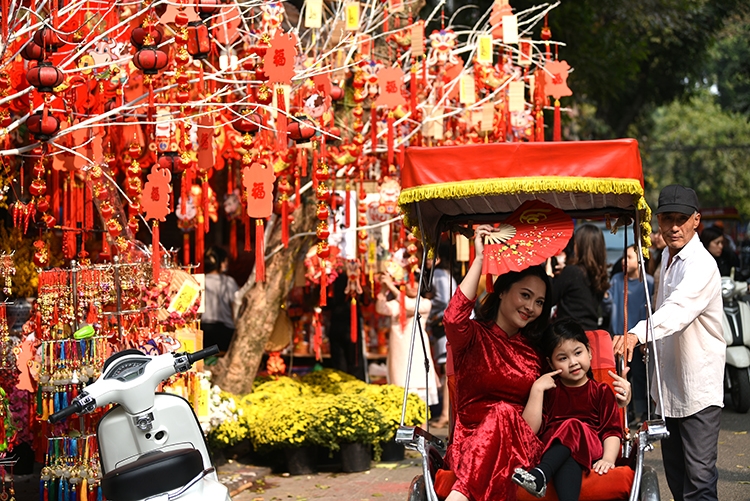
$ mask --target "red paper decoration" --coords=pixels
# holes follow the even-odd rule
[[[572,91],[567,84],[568,73],[570,69],[569,64],[565,61],[551,61],[546,63],[544,68],[545,76],[545,94],[556,99],[563,97],[572,95]]]
[[[380,88],[380,92],[375,102],[376,106],[386,106],[393,109],[400,105],[405,105],[406,101],[401,92],[401,88],[403,81],[404,73],[399,67],[383,68],[377,74],[378,84]]]
[[[297,53],[296,45],[298,41],[297,36],[293,33],[282,33],[279,29],[271,40],[271,46],[267,50],[264,59],[264,70],[269,82],[283,83],[288,84],[294,76],[294,64]]]

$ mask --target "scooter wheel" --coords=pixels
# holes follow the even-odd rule
[[[750,368],[743,368],[727,367],[731,384],[731,397],[732,403],[738,413],[747,413],[750,408]]]

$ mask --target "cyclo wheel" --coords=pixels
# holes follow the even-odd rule
[[[415,476],[410,485],[409,490],[407,501],[427,501],[426,487],[425,484],[424,477],[421,473],[420,475]]]

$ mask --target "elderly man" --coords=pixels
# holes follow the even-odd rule
[[[694,190],[678,185],[669,185],[661,191],[656,212],[660,230],[669,251],[662,256],[660,281],[652,320],[653,338],[649,337],[656,345],[662,387],[657,389],[657,381],[652,379],[651,395],[656,401],[659,390],[663,397],[663,408],[657,410],[665,419],[670,436],[661,443],[666,478],[675,501],[717,500],[718,471],[716,465],[721,409],[723,405],[723,380],[726,346],[722,332],[722,315],[721,280],[715,261],[701,243],[696,231],[700,223],[698,198]],[[626,349],[629,361],[636,342],[646,343],[647,323],[642,321],[631,329],[626,347],[622,336],[615,340],[615,351],[622,354]]]

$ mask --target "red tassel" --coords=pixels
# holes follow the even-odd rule
[[[320,259],[320,300],[319,302],[321,307],[327,306],[327,283],[328,279],[326,267],[326,263],[325,259]]]
[[[282,235],[282,242],[284,249],[288,248],[289,238],[289,201],[284,194],[284,199],[281,203]]]
[[[187,267],[190,263],[190,252],[191,254],[190,245],[190,236],[188,232],[183,233],[183,265]]]
[[[251,251],[251,240],[250,219],[245,212],[243,215],[244,228],[245,232],[244,247],[244,251],[249,252]]]
[[[208,233],[209,229],[209,224],[210,220],[209,215],[209,187],[207,174],[203,178],[201,187],[202,189],[202,202],[203,212],[204,226],[203,231]]]
[[[370,126],[371,138],[371,154],[375,154],[377,146],[377,111],[374,105],[371,108]]]
[[[278,110],[276,118],[277,146],[277,151],[282,151],[286,149],[288,144],[287,123],[287,119],[285,107],[285,96],[283,87],[279,86],[276,90],[277,94],[277,104]]]
[[[555,98],[554,107],[554,113],[553,136],[553,141],[562,141],[561,130],[560,102]]]
[[[314,326],[313,347],[313,351],[317,360],[320,361],[322,360],[321,352],[322,338],[322,328],[320,318],[320,313],[316,311],[314,315],[314,321],[313,319]]]
[[[492,293],[494,290],[494,283],[492,275],[489,273],[485,275],[486,286],[485,288],[487,293]]]
[[[393,112],[389,112],[387,118],[387,152],[388,166],[389,168],[394,165],[394,119]]]
[[[90,304],[89,302],[89,307],[86,320],[88,324],[92,325],[96,323],[97,320],[97,316],[94,303],[93,300]]]
[[[195,257],[194,259],[197,263],[196,273],[203,273],[204,249],[204,240],[205,234],[198,228],[196,228],[195,235]]]
[[[412,64],[410,74],[410,111],[412,120],[416,120],[417,106],[417,66],[416,61],[412,58]]]
[[[188,179],[188,172],[187,170],[183,172],[181,183],[180,210],[180,214],[184,216],[187,210],[187,202],[189,197],[190,187],[190,183]]]
[[[160,272],[160,246],[159,242],[160,238],[159,233],[159,221],[155,220],[153,223],[152,236],[152,261],[153,279],[156,284],[160,283],[159,282]]]
[[[538,109],[536,116],[535,130],[536,132],[535,137],[535,141],[540,142],[544,142],[544,115],[541,109]]]
[[[357,302],[355,297],[352,296],[350,304],[350,338],[352,343],[356,344],[358,336],[357,311]]]
[[[301,177],[307,177],[308,157],[306,150],[304,149],[300,149],[300,159],[301,173]]]
[[[256,219],[255,236],[255,256],[256,278],[256,282],[265,282],[265,275],[264,228],[264,219]]]
[[[295,175],[295,209],[299,207],[301,205],[300,190],[300,183],[301,185],[300,177],[299,175]]]
[[[237,244],[237,222],[234,218],[230,223],[230,236],[229,240],[230,250],[230,255],[232,260],[236,260],[238,255]]]
[[[400,288],[399,297],[399,307],[400,311],[399,314],[399,321],[402,331],[405,331],[407,318],[405,302],[406,296],[405,290],[405,286],[402,285]]]

